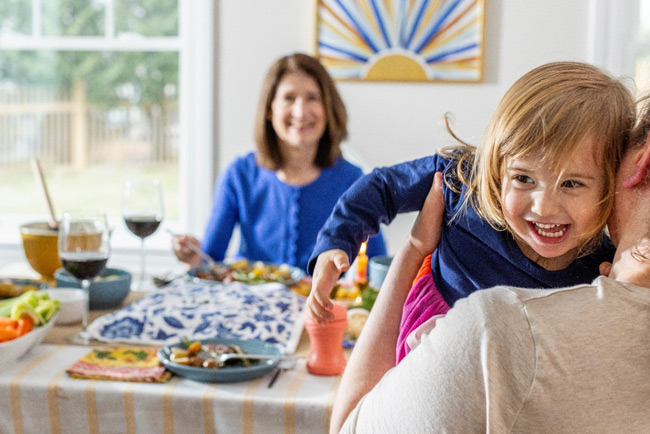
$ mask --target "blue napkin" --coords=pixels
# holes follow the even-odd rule
[[[278,345],[282,352],[295,352],[304,326],[304,298],[281,284],[247,285],[239,282],[223,284],[196,283],[179,280],[156,292],[152,293],[124,308],[98,318],[89,325],[88,330],[98,341],[154,345],[166,345],[179,342],[183,337],[196,340],[216,337],[234,339],[255,339]]]

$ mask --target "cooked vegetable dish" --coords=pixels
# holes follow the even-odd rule
[[[217,369],[224,368],[230,366],[243,366],[247,367],[259,362],[258,360],[240,359],[230,360],[221,365],[218,361],[219,356],[223,354],[233,353],[238,354],[246,354],[238,345],[226,345],[209,343],[202,345],[200,341],[191,342],[185,338],[183,342],[186,348],[176,347],[171,347],[171,353],[170,360],[175,363],[190,366]]]
[[[295,283],[290,268],[286,263],[279,266],[258,261],[251,263],[246,260],[241,260],[229,265],[225,264],[219,264],[208,269],[199,269],[195,272],[196,276],[202,279],[227,282],[236,281],[251,284],[258,284],[263,283],[276,282],[288,285]]]

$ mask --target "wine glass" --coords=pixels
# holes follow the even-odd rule
[[[124,189],[122,213],[127,228],[135,235],[141,239],[141,248],[140,275],[139,279],[135,280],[131,290],[148,292],[157,289],[151,280],[147,280],[145,272],[145,239],[154,233],[160,225],[163,219],[163,212],[162,191],[160,183],[156,178],[152,180],[133,180],[125,182]]]
[[[84,309],[82,317],[82,330],[68,339],[71,343],[82,344],[88,344],[92,338],[87,330],[89,307],[89,288],[92,280],[104,271],[110,255],[110,235],[106,216],[103,212],[90,210],[64,212],[58,235],[58,253],[63,266],[70,274],[80,281],[86,296]]]

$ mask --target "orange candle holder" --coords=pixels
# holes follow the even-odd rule
[[[366,284],[368,276],[368,257],[366,254],[367,243],[365,241],[361,246],[357,260],[357,267],[356,282],[362,284]]]

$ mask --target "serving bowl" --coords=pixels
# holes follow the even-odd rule
[[[24,253],[31,267],[43,277],[47,279],[52,279],[55,271],[62,267],[58,254],[58,231],[51,229],[46,221],[38,221],[24,224],[20,226],[20,230],[23,246]]]
[[[32,348],[41,342],[53,326],[59,314],[58,311],[47,323],[39,327],[35,327],[29,332],[22,336],[12,340],[0,343],[0,366],[10,363],[13,363],[24,355]]]
[[[73,324],[81,321],[83,313],[84,305],[86,301],[86,295],[82,289],[76,288],[68,288],[59,287],[55,288],[48,288],[46,291],[51,299],[59,300],[60,304],[60,308],[56,323],[62,325]]]
[[[131,273],[122,269],[112,268],[106,268],[102,274],[91,282],[89,290],[89,308],[93,310],[114,308],[120,306],[130,292],[131,282]],[[74,288],[81,288],[80,281],[70,274],[65,269],[61,268],[54,273],[57,287]]]

